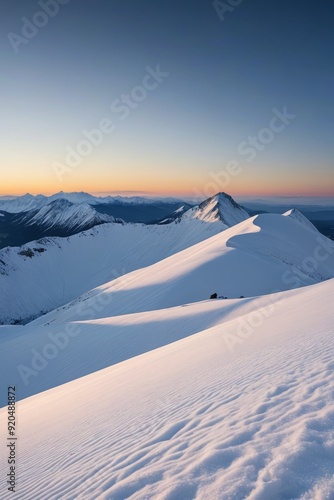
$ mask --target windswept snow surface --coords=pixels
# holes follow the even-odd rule
[[[35,325],[53,322],[88,319],[95,317],[108,317],[175,306],[207,299],[213,293],[230,298],[247,297],[262,295],[312,284],[334,277],[334,242],[314,231],[290,217],[276,214],[263,214],[249,219],[221,233],[184,250],[147,268],[137,270],[94,289],[63,307],[61,312],[56,310],[36,320]]]
[[[19,444],[18,481],[15,495],[2,492],[2,498],[43,500],[47,498],[117,500],[131,499],[186,500],[228,499],[275,500],[287,499],[322,500],[333,498],[334,442],[334,361],[333,306],[334,280],[271,296],[254,299],[208,301],[190,306],[83,323],[85,328],[33,379],[43,379],[44,388],[55,386],[53,365],[67,370],[69,365],[74,380],[17,402]],[[12,329],[25,341],[22,351],[36,346],[36,329],[32,325],[0,329],[5,365],[1,364],[2,380],[18,346],[8,340]],[[117,348],[127,356],[142,341],[147,352],[99,371],[99,358],[110,356],[111,364]],[[81,378],[80,355],[91,362],[89,369],[96,372]],[[0,410],[1,428],[5,430],[7,413],[6,408]],[[166,346],[163,337],[173,333],[178,340]],[[16,391],[24,397],[27,389],[21,380]],[[117,320],[121,329],[116,342]],[[6,471],[7,464],[3,463],[1,469]],[[101,347],[92,350],[94,343]]]

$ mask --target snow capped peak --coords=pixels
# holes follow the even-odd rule
[[[249,218],[249,214],[239,205],[235,201],[231,196],[223,192],[220,192],[204,201],[202,203],[186,212],[183,217],[188,218],[195,218],[203,221],[204,222],[211,223],[219,221],[228,227],[230,227],[243,221]]]
[[[290,217],[302,224],[311,230],[318,232],[316,228],[298,209],[294,208],[282,214],[285,216]]]
[[[225,202],[227,201],[231,203],[234,207],[238,208],[239,206],[232,197],[228,194],[224,192],[220,192],[218,193],[211,198],[215,198],[218,202]]]
[[[49,202],[52,201],[59,199],[64,199],[72,203],[96,203],[97,199],[93,195],[83,192],[74,192],[66,193],[62,191],[61,191],[49,197]]]
[[[109,222],[115,222],[115,218],[109,215],[98,213],[92,206],[85,202],[81,203],[73,203],[67,199],[63,198],[59,198],[37,210],[30,211],[25,213],[23,218],[26,223],[31,226],[37,225],[46,229],[58,227],[64,229],[78,231],[90,228],[98,224]]]

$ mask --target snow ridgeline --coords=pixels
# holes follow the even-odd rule
[[[68,321],[89,319],[93,317],[108,317],[153,310],[201,301],[206,299],[216,292],[229,298],[253,297],[317,283],[334,277],[334,243],[310,228],[291,217],[277,214],[263,214],[249,219],[218,234],[156,263],[148,267],[144,267],[119,277],[86,293],[74,301],[41,317],[34,321],[35,326],[51,322],[62,323]]]

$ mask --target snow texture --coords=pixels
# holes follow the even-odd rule
[[[85,329],[53,360],[35,378],[46,390],[19,402],[20,448],[20,479],[15,498],[41,500],[46,498],[115,500],[174,499],[233,499],[272,500],[300,498],[306,500],[333,498],[334,387],[333,376],[334,349],[332,300],[334,279],[325,283],[277,294],[268,312],[268,298],[263,297],[250,301],[214,301],[152,313],[154,319],[141,313],[120,319],[122,329],[118,336],[114,319],[99,323],[85,323]],[[101,370],[100,355],[113,361],[115,347],[127,357],[131,352],[131,346],[146,340],[145,353]],[[12,327],[23,340],[22,351],[32,346],[39,348],[34,327]],[[242,317],[247,324],[263,310],[267,312],[249,335],[242,338],[237,335]],[[12,333],[6,328],[2,336],[5,359],[18,347],[9,338]],[[55,370],[70,372],[73,381],[56,387]],[[180,339],[166,346],[162,338],[167,331],[171,332],[173,319]],[[88,359],[90,371],[99,370],[83,378],[81,369]],[[6,408],[0,411],[1,425],[5,429]],[[5,381],[10,359],[1,367]],[[21,398],[26,395],[21,381]],[[233,343],[233,336],[240,340]]]

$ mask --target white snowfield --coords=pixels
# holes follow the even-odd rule
[[[35,320],[35,326],[52,322],[61,323],[65,321],[90,319],[96,317],[109,317],[170,307],[205,300],[213,293],[230,298],[251,297],[295,288],[316,283],[334,277],[334,242],[328,239],[302,221],[286,215],[264,214],[249,219],[218,234],[154,264],[148,267],[126,274],[86,293],[74,301]]]
[[[83,323],[84,328],[36,377],[46,388],[55,386],[53,366],[68,370],[70,362],[73,381],[20,401],[17,406],[19,442],[18,482],[15,495],[2,491],[1,497],[28,500],[60,499],[157,500],[230,500],[332,499],[334,490],[334,371],[333,297],[334,279],[326,282],[274,295],[255,299],[206,301],[200,304]],[[42,346],[37,343],[35,329],[33,324],[23,327],[3,327],[0,331],[4,349],[11,334],[22,335],[22,350]],[[124,353],[124,361],[100,371],[99,357],[117,356],[111,345]],[[91,363],[89,370],[99,370],[80,378],[81,355]],[[144,341],[146,352],[130,359],[137,344]],[[0,410],[1,428],[6,429],[7,410]],[[21,380],[16,391],[24,397],[24,385]],[[5,354],[5,360],[18,347],[13,345]],[[175,342],[165,346],[164,337]],[[122,328],[117,336],[117,321]],[[1,471],[8,467],[3,461]],[[94,342],[100,347],[92,350]]]
[[[10,247],[0,250],[0,278],[1,288],[4,293],[0,301],[0,323],[6,324],[17,320],[26,321],[65,304],[91,289],[136,269],[143,268],[221,232],[231,225],[246,219],[249,215],[239,207],[226,195],[221,194],[207,200],[204,213],[201,207],[191,209],[191,215],[184,214],[180,219],[167,225],[118,224],[108,223],[66,238],[52,237],[29,243],[20,248]],[[68,210],[74,210],[75,206]]]

